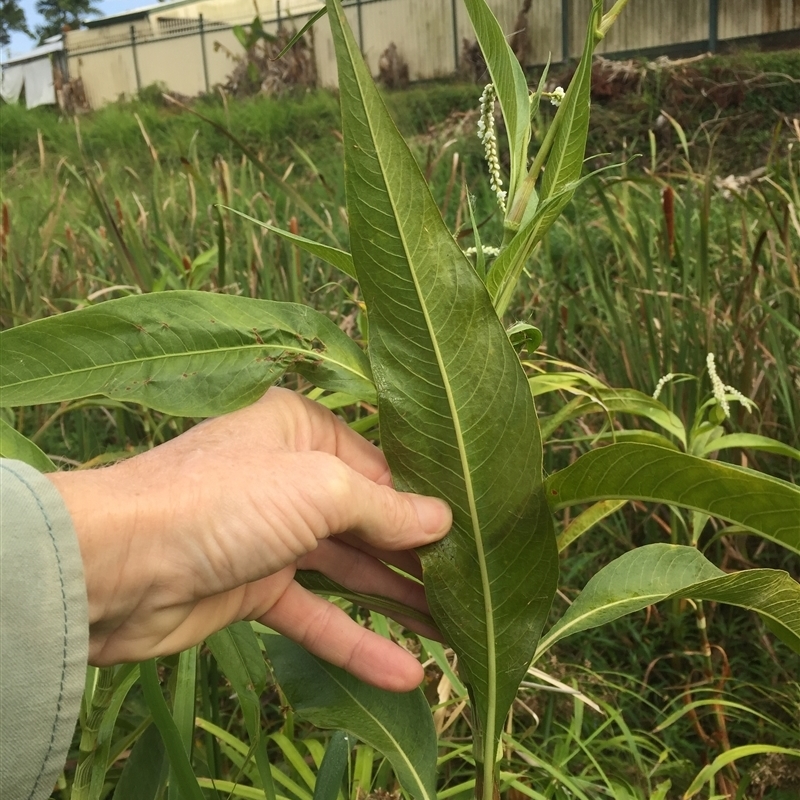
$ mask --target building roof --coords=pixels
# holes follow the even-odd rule
[[[63,35],[57,36],[48,38],[45,43],[25,53],[15,55],[3,61],[3,66],[35,60],[48,56],[52,53],[64,50]]]
[[[83,21],[83,25],[87,28],[96,28],[136,21],[146,18],[152,13],[157,11],[160,12],[173,8],[197,2],[199,0],[172,0],[172,2],[166,2],[151,4],[112,15]]]

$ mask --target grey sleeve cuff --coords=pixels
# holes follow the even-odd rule
[[[88,654],[88,608],[79,546],[67,509],[55,487],[36,470],[18,461],[0,459],[0,721],[0,796],[9,800],[42,800],[50,795],[67,756],[78,715],[85,679]]]

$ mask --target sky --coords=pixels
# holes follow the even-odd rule
[[[113,14],[150,4],[155,0],[94,0],[94,4],[101,10],[101,16]],[[28,51],[36,46],[36,39],[31,39],[24,34],[14,31],[11,35],[10,51],[12,55],[17,55]],[[36,0],[19,0],[19,4],[24,10],[28,26],[33,33],[38,25],[42,24],[42,20],[35,10]],[[2,56],[6,57],[7,53],[4,48]]]

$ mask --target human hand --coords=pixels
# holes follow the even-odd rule
[[[382,594],[424,611],[427,607],[422,586],[397,574],[380,561],[385,559],[412,573],[420,569],[412,548],[435,541],[449,530],[452,515],[444,501],[393,491],[384,455],[323,407],[287,390],[271,389],[257,404],[203,423],[164,445],[108,468],[50,475],[72,515],[81,549],[89,602],[91,663],[99,666],[180,652],[236,620],[257,620],[298,642],[312,652],[377,686],[402,692],[418,685],[424,675],[418,662],[404,649],[359,625],[336,606],[302,588],[293,578],[297,568],[315,569],[354,590]]]

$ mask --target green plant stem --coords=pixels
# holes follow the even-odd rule
[[[599,39],[603,39],[608,31],[627,4],[629,0],[617,0],[614,6],[603,17],[597,32]]]
[[[704,604],[702,600],[695,600],[695,617],[700,640],[702,656],[704,660],[705,677],[710,687],[713,687],[713,693],[716,700],[722,699],[719,691],[714,685],[714,675],[711,645],[708,637],[707,620],[704,609]],[[723,705],[715,704],[713,708],[715,721],[721,750],[726,753],[731,747],[727,729],[727,724]],[[735,765],[732,763],[728,765],[727,770],[733,779],[739,779],[736,772]]]
[[[552,147],[558,127],[559,119],[559,114],[557,111],[556,116],[548,129],[544,139],[531,167],[523,181],[519,190],[515,194],[511,208],[505,220],[506,238],[506,244],[513,236],[533,214],[536,208],[536,204],[531,204],[530,200],[547,157]]]
[[[113,667],[107,667],[99,670],[97,680],[92,697],[91,704],[82,729],[79,750],[78,762],[71,796],[72,800],[87,800],[90,795],[91,780],[94,769],[98,734],[103,717],[111,702],[114,690],[114,675],[115,671]],[[105,771],[106,765],[100,763],[99,768]]]

